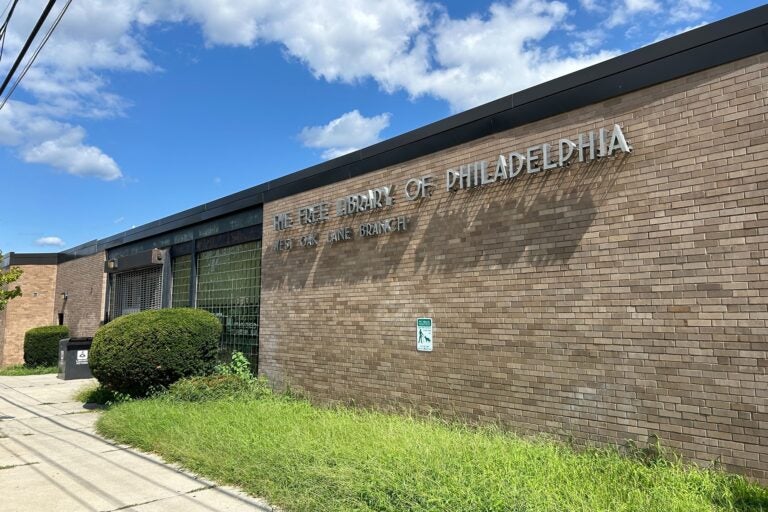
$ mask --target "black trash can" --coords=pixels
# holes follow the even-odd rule
[[[92,378],[92,376],[88,362],[88,356],[92,341],[91,337],[76,337],[74,338],[64,338],[59,341],[59,354],[58,379],[68,380]]]

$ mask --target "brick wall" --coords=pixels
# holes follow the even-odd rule
[[[0,366],[19,364],[23,363],[23,342],[25,332],[31,328],[54,324],[51,314],[53,310],[57,269],[57,265],[20,265],[24,272],[21,278],[15,283],[21,286],[23,295],[11,300],[3,313],[0,328],[3,332],[2,345],[0,349]]]
[[[502,422],[520,431],[571,435],[579,442],[616,443],[632,438],[643,442],[652,432],[690,460],[706,463],[718,458],[728,468],[766,481],[768,474],[768,380],[766,376],[768,296],[768,214],[767,57],[763,54],[488,137],[403,164],[265,205],[262,302],[260,336],[260,371],[277,384],[302,389],[319,400],[351,400],[363,404],[401,403],[473,420]],[[522,177],[468,191],[446,192],[443,186],[445,169],[480,159],[495,162],[497,155],[614,124],[623,125],[634,154]],[[342,196],[392,184],[398,187],[393,208],[340,219],[334,216],[315,229],[297,226],[277,234],[270,223],[275,214],[319,202],[333,202]],[[410,217],[409,231],[329,245],[324,239],[329,230],[398,215]],[[403,200],[402,187],[407,178],[433,174],[437,185],[433,197],[414,203]],[[416,352],[415,318],[430,316],[435,322],[433,353]],[[319,233],[319,246],[272,252],[277,238],[297,238],[311,232]]]
[[[6,311],[5,309],[2,311],[0,311],[0,367],[4,366],[5,337],[6,321]]]
[[[61,263],[59,266],[56,287],[56,298],[53,317],[57,319],[59,313],[64,313],[64,324],[68,326],[72,337],[92,336],[101,324],[104,314],[104,296],[106,289],[106,275],[104,271],[105,252],[100,252],[96,254]],[[62,297],[63,292],[67,294],[66,302]]]

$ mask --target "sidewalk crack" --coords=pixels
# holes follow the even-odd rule
[[[137,503],[130,504],[106,511],[101,512],[114,512],[144,505],[154,503],[175,497],[175,496],[168,496],[159,498]],[[208,485],[183,492],[179,492],[176,496],[187,495],[193,493],[205,490],[212,489],[218,487],[215,485]]]
[[[0,470],[12,469],[13,468],[27,466],[32,465],[39,464],[39,461],[35,461],[33,462],[29,462],[18,464],[8,465],[4,466],[0,465]]]

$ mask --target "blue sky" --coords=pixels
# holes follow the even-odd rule
[[[288,0],[269,2],[257,0],[75,0],[37,61],[0,114],[0,175],[4,192],[0,220],[0,250],[22,252],[56,251],[119,232],[405,132],[441,118],[675,34],[764,4],[748,0],[519,0],[492,2],[397,0]],[[3,77],[45,3],[41,0],[23,0],[11,21],[0,71]]]

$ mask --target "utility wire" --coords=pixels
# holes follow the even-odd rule
[[[9,5],[11,6],[7,17],[0,28],[0,62],[2,59],[7,30],[8,25],[10,20],[13,15],[15,9],[18,2],[18,0],[13,0],[12,7],[10,1],[7,7],[3,12],[3,16]]]
[[[6,6],[3,10],[1,14],[0,12],[0,17],[4,16],[6,12],[10,6],[13,1],[14,0],[9,0],[9,1]]]
[[[0,32],[4,35],[7,28],[9,22],[15,10],[18,0],[12,0],[12,3],[9,2],[2,14],[0,14],[0,17],[4,16],[6,11],[8,10],[8,6],[10,6],[10,10],[5,20],[0,28]]]
[[[44,46],[48,41],[72,2],[72,0],[67,0],[67,2],[59,13],[57,17],[40,43],[6,96],[5,97],[0,104],[0,111],[3,108],[19,84],[33,64]],[[0,94],[2,93],[2,89],[0,89]]]
[[[2,95],[6,88],[22,61],[25,55],[43,24],[48,16],[56,0],[49,0],[44,10],[26,41],[5,79],[0,87],[0,95]],[[6,96],[6,102],[8,97]],[[4,106],[5,101],[3,103]]]

